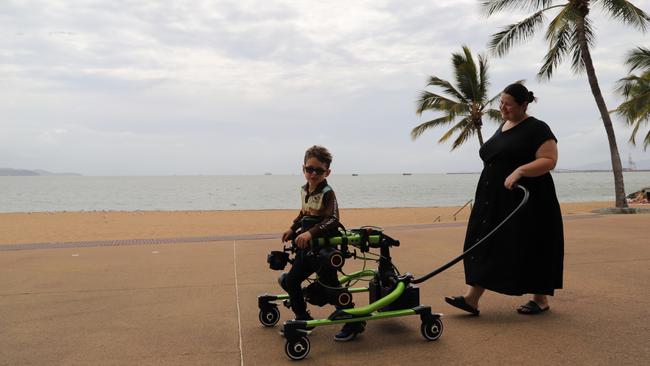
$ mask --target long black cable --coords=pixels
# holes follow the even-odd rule
[[[503,225],[516,213],[527,203],[529,196],[529,191],[524,187],[518,184],[515,184],[515,187],[520,189],[524,191],[524,196],[518,206],[500,223],[486,235],[482,238],[475,244],[453,260],[438,268],[428,274],[416,279],[410,282],[416,284],[421,283],[442,272],[446,270],[456,264],[487,239]]]

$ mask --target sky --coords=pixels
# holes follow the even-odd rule
[[[450,143],[436,142],[446,129],[432,129],[413,142],[409,133],[414,126],[440,115],[433,113],[416,114],[416,100],[425,87],[431,74],[452,81],[451,54],[467,44],[476,57],[480,52],[489,55],[490,95],[495,95],[514,80],[524,79],[539,101],[528,108],[530,114],[548,123],[558,139],[560,169],[578,168],[610,160],[606,135],[585,76],[572,74],[568,63],[561,65],[550,82],[540,82],[535,77],[547,48],[541,29],[536,37],[515,47],[502,59],[488,54],[488,39],[503,26],[524,19],[529,13],[509,11],[487,18],[476,0],[439,0],[433,1],[343,0],[315,1],[281,0],[108,1],[2,0],[0,4],[0,167],[69,172],[101,176],[146,175],[299,174],[305,149],[315,144],[328,147],[334,156],[333,173],[432,173],[481,171],[476,137],[452,152]],[[591,52],[608,109],[614,109],[622,100],[614,91],[616,81],[627,75],[625,53],[637,46],[648,46],[648,35],[611,19],[595,6],[591,14],[596,30],[596,43]],[[613,119],[622,161],[650,159],[650,152],[628,144],[630,131],[619,117]],[[650,13],[650,0],[632,0],[636,6]],[[482,133],[489,138],[498,125],[486,123]]]

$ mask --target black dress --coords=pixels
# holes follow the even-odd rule
[[[530,190],[530,198],[527,204],[492,236],[472,252],[464,260],[466,283],[509,295],[520,295],[528,293],[553,295],[555,289],[562,289],[564,248],[563,227],[561,213],[551,174],[547,173],[541,176],[532,178],[521,178],[518,183]],[[495,133],[480,149],[480,156],[485,165],[479,180],[472,211],[470,217],[464,245],[465,251],[494,228],[520,203],[523,193],[520,189],[507,190],[504,186],[505,178],[518,167],[533,161],[538,148],[549,139],[557,140],[546,123],[530,117],[503,133],[500,126]]]

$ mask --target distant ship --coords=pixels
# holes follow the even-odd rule
[[[269,176],[273,174],[270,172],[265,172],[264,174],[265,176]]]
[[[407,176],[409,176],[413,174],[411,173],[402,173],[402,175]]]
[[[352,173],[352,176],[358,176],[358,174],[356,173]]]

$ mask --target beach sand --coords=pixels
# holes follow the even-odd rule
[[[128,212],[114,211],[11,213],[0,214],[0,245],[5,244],[89,241],[180,237],[219,236],[285,232],[297,214],[299,210],[247,210],[245,211],[142,211]],[[390,226],[431,224],[435,222],[467,221],[471,207],[449,206],[438,207],[404,208],[340,209],[341,221],[348,229],[363,225]],[[563,216],[588,213],[597,208],[613,207],[613,202],[562,203]]]
[[[257,295],[281,292],[276,282],[279,272],[268,269],[266,253],[280,248],[279,234],[297,214],[295,210],[258,211],[168,212],[109,212],[0,214],[0,365],[290,365],[284,351],[284,339],[278,335],[278,327],[265,328],[259,324]],[[420,302],[443,314],[444,332],[439,341],[426,342],[420,334],[420,321],[417,315],[369,322],[366,331],[352,342],[341,343],[331,340],[339,327],[318,327],[310,337],[312,350],[303,365],[404,365],[443,365],[643,365],[650,359],[650,328],[648,282],[650,274],[650,215],[607,215],[590,213],[593,209],[613,206],[611,202],[562,204],[565,223],[565,286],[550,300],[551,310],[538,317],[518,315],[514,309],[528,297],[513,297],[487,292],[481,302],[481,317],[472,317],[444,303],[443,297],[464,292],[464,277],[461,263],[420,285]],[[433,207],[429,208],[345,209],[340,213],[347,228],[371,224],[385,227],[387,233],[402,242],[390,252],[399,270],[421,276],[460,254],[468,212],[467,207],[454,223],[452,215],[458,207]],[[310,307],[314,317],[327,317],[334,307]],[[176,238],[168,243],[142,240],[111,244],[110,240],[155,239]],[[349,259],[344,268],[348,272],[361,268],[362,262]],[[354,300],[357,305],[368,304],[367,294],[356,294]],[[281,321],[292,318],[291,312],[280,305]],[[87,246],[88,241],[109,240],[108,246]],[[218,240],[193,241],[210,235]],[[73,242],[68,248],[55,245],[62,242]],[[28,243],[45,243],[37,247],[26,248]]]

